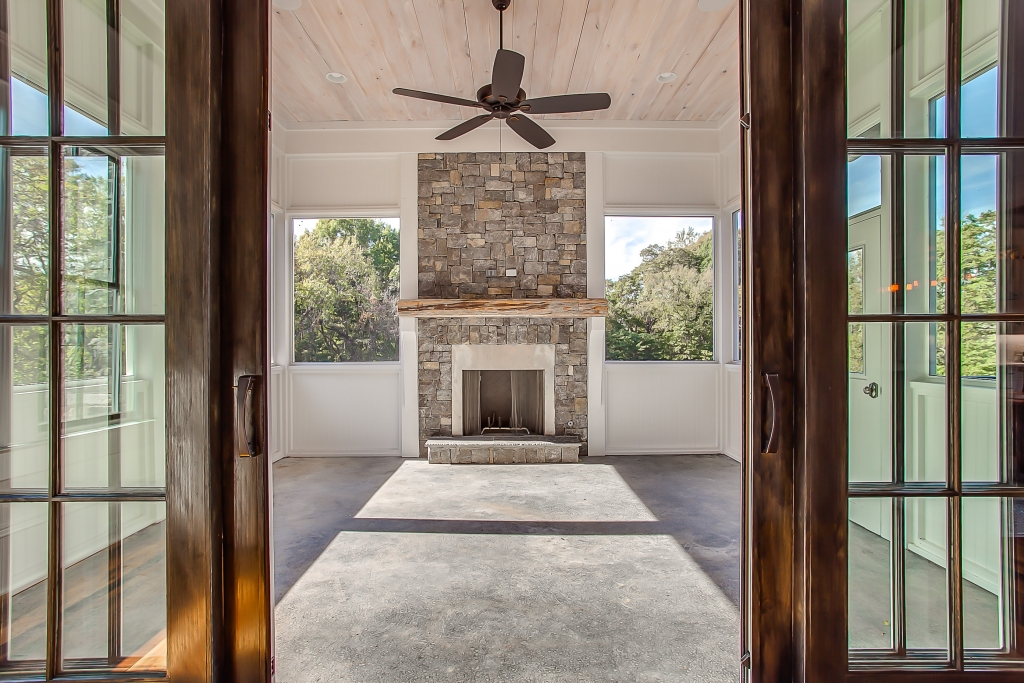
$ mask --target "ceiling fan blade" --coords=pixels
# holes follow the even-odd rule
[[[525,57],[521,54],[509,50],[499,49],[496,54],[492,72],[492,94],[497,97],[503,97],[509,101],[516,100],[520,89],[525,67]]]
[[[611,104],[611,97],[606,93],[582,93],[529,99],[522,104],[523,109],[531,114],[541,114],[572,113],[608,109]]]
[[[437,140],[452,140],[473,130],[481,126],[493,118],[492,114],[485,114],[465,121],[436,137]]]
[[[485,108],[483,104],[475,101],[438,94],[401,88],[394,88],[393,93],[398,95],[420,99],[450,104],[454,105],[481,108]]]
[[[507,119],[509,127],[521,137],[528,142],[539,149],[544,149],[553,145],[556,141],[544,129],[535,122],[521,114],[514,114]]]

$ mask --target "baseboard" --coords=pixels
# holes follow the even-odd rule
[[[293,452],[289,453],[284,457],[307,458],[321,458],[344,457],[393,457],[403,455],[399,449],[382,451],[368,451],[332,452],[328,453],[320,452]]]

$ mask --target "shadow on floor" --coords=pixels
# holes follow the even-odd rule
[[[405,461],[398,457],[287,458],[274,464],[275,602],[279,601],[341,531],[469,534],[576,535],[671,535],[734,604],[739,600],[740,465],[723,455],[689,455],[681,456],[612,456],[583,459],[581,466],[597,465],[612,466],[658,521],[575,521],[571,522],[435,519],[358,518],[354,517]]]

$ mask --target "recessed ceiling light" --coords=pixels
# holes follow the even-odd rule
[[[723,9],[733,4],[733,0],[698,0],[698,9],[705,12],[712,12]]]
[[[337,72],[330,72],[326,74],[327,80],[333,83],[340,84],[347,82],[347,77],[343,73]]]
[[[280,9],[289,10],[296,10],[300,8],[302,4],[302,0],[273,0],[274,6]]]
[[[655,79],[660,83],[668,83],[674,81],[677,77],[676,73],[670,72],[665,72],[658,75]]]

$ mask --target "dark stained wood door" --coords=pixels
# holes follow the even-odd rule
[[[744,284],[744,348],[746,392],[744,676],[751,681],[1020,680],[1024,674],[1022,547],[1021,363],[1020,228],[1024,214],[1024,58],[1024,4],[1012,0],[749,0],[743,3]],[[864,261],[866,239],[878,263]]]

